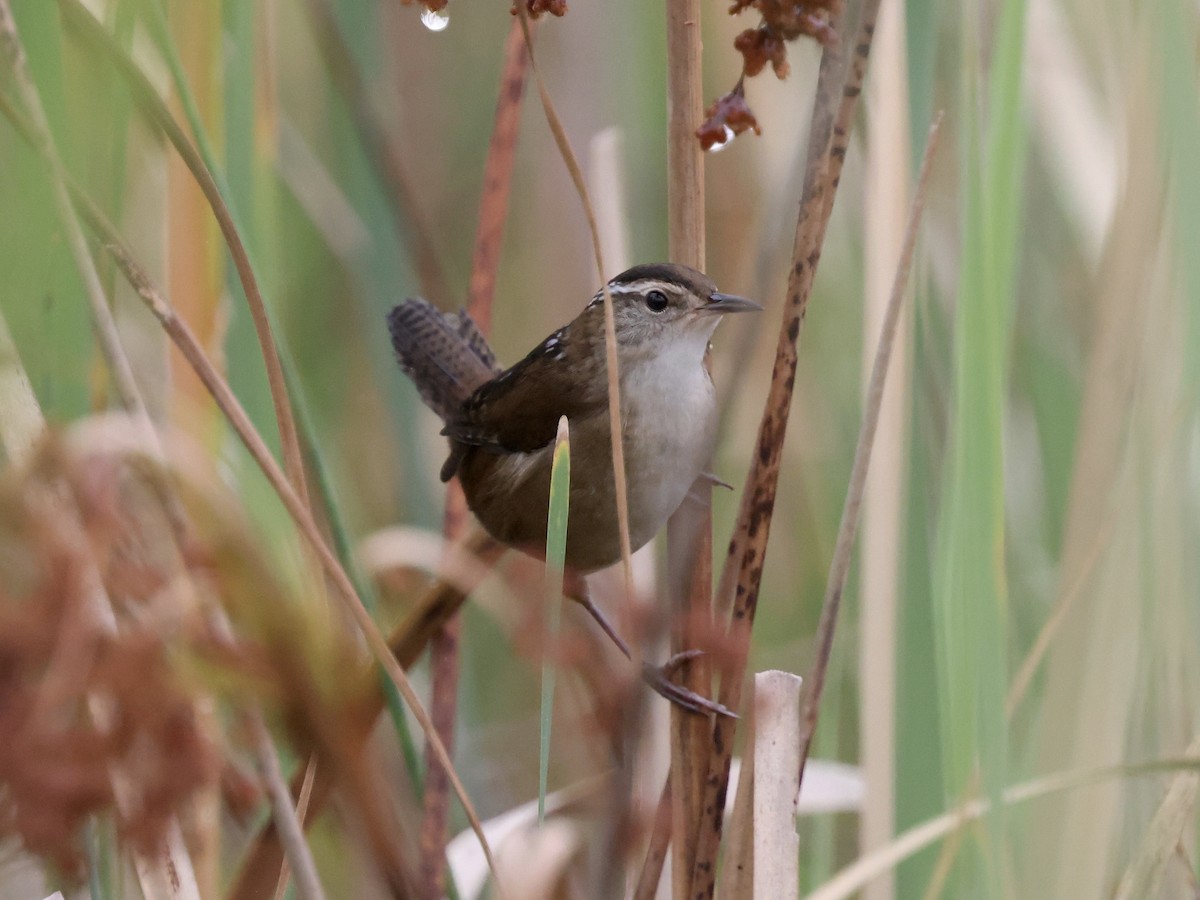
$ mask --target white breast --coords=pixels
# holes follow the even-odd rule
[[[711,457],[716,427],[716,402],[713,384],[702,363],[708,335],[697,335],[695,340],[678,340],[655,357],[637,361],[622,373],[622,401],[629,486],[631,543],[636,547],[649,541],[680,504]]]

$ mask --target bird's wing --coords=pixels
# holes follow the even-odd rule
[[[514,366],[479,388],[463,405],[459,413],[447,423],[444,433],[460,443],[486,448],[496,452],[531,452],[550,444],[556,436],[559,418],[564,415],[570,420],[578,420],[602,412],[607,402],[607,390],[603,377],[594,378],[579,369],[580,364],[567,350],[566,329],[559,329]]]

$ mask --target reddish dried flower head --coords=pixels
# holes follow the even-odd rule
[[[16,519],[26,526],[24,549],[37,561],[24,578],[0,581],[0,746],[0,821],[20,835],[25,846],[73,874],[81,873],[80,827],[89,816],[112,812],[123,837],[146,849],[160,841],[169,818],[202,786],[213,783],[218,775],[217,754],[194,716],[195,693],[177,673],[163,635],[152,627],[127,626],[113,632],[95,615],[93,569],[83,554],[89,553],[79,529],[45,509],[19,510]],[[161,585],[160,579],[143,579],[118,572],[127,565],[122,553],[111,555],[103,572],[109,590]],[[103,517],[82,522],[84,531],[105,521]]]
[[[748,29],[739,34],[734,42],[734,47],[742,53],[744,58],[744,74],[751,77],[761,72],[769,62],[779,79],[786,78],[790,70],[786,57],[786,48],[783,40],[766,25],[753,29]]]
[[[197,792],[217,783],[222,761],[209,725],[197,714],[197,704],[212,694],[195,676],[203,653],[190,639],[204,620],[194,599],[214,578],[200,569],[184,569],[195,554],[185,554],[181,565],[159,495],[117,455],[76,455],[51,438],[27,467],[7,469],[0,481],[0,830],[18,835],[25,847],[73,875],[82,875],[81,827],[92,816],[111,816],[123,840],[146,850],[160,845],[170,820],[186,808]],[[197,590],[182,591],[185,580]]]
[[[791,41],[803,36],[813,37],[823,45],[829,46],[836,42],[836,34],[832,26],[838,9],[838,0],[765,0],[755,0],[753,6],[759,10],[763,17],[763,26],[784,40]]]
[[[754,115],[746,102],[740,87],[716,100],[706,111],[706,119],[695,133],[705,151],[728,140],[731,134],[735,136],[747,130],[753,129],[756,134],[760,134],[761,130]]]
[[[785,79],[790,72],[786,43],[802,36],[812,37],[826,47],[835,45],[838,38],[834,25],[840,13],[843,0],[733,0],[728,13],[736,15],[747,9],[756,9],[763,18],[757,27],[744,30],[735,38],[734,46],[743,56],[743,78],[758,75],[769,63],[778,78]],[[758,134],[761,130],[745,102],[740,79],[737,88],[717,101],[706,113],[707,119],[695,133],[706,150],[727,140],[731,136],[751,128]]]
[[[563,17],[567,10],[566,0],[524,0],[527,13],[531,19],[537,19],[544,13],[548,13],[556,17]],[[514,0],[511,12],[513,16],[518,14],[517,3],[522,0]]]

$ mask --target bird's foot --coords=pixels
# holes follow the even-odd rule
[[[672,678],[680,667],[688,661],[702,655],[704,651],[695,649],[677,653],[659,667],[648,663],[643,663],[643,678],[648,685],[663,697],[686,711],[701,715],[714,714],[736,719],[738,715],[723,705],[675,682]]]

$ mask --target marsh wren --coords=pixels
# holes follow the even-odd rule
[[[486,530],[500,542],[539,557],[544,555],[553,446],[560,417],[566,415],[570,426],[571,477],[566,555],[567,567],[582,575],[616,563],[621,558],[608,402],[603,290],[573,321],[553,333],[510,369],[500,370],[486,341],[467,314],[445,315],[421,299],[408,300],[393,308],[387,320],[400,365],[416,385],[425,403],[442,418],[451,447],[440,478],[459,477],[469,506]],[[719,292],[710,277],[680,264],[649,264],[634,267],[610,280],[617,346],[623,447],[628,493],[630,543],[634,551],[650,541],[682,502],[710,459],[717,425],[716,391],[704,361],[710,339],[723,314],[762,309],[750,300]],[[622,644],[603,620],[604,629]]]

